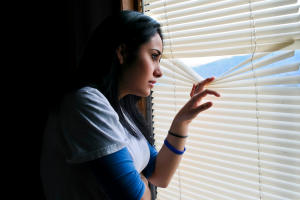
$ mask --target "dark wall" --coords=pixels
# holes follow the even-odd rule
[[[83,51],[86,43],[88,39],[93,31],[105,18],[111,14],[120,10],[120,1],[118,0],[74,0],[75,2],[74,6],[75,20],[75,27],[76,47],[77,63],[80,58]]]
[[[43,195],[41,182],[39,174],[39,164],[42,140],[44,128],[51,105],[60,95],[63,91],[64,87],[69,84],[75,72],[77,62],[85,43],[92,32],[106,17],[114,12],[118,12],[120,8],[120,0],[68,0],[66,5],[43,5],[48,8],[47,11],[41,9],[40,14],[35,16],[42,17],[41,21],[33,24],[37,29],[33,31],[34,44],[32,44],[34,51],[27,49],[27,55],[29,62],[26,62],[26,68],[28,68],[21,83],[25,96],[19,97],[22,101],[26,96],[26,101],[20,105],[25,109],[18,118],[24,121],[25,126],[18,131],[21,152],[18,152],[23,161],[18,161],[16,165],[21,167],[17,173],[23,175],[13,180],[15,191],[11,197],[16,197],[34,199],[45,199]],[[21,188],[21,191],[16,188]]]

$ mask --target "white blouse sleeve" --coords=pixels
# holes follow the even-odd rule
[[[61,105],[54,137],[55,143],[58,148],[65,156],[67,162],[72,164],[86,162],[107,155],[111,154],[126,147],[129,141],[122,125],[119,121],[119,117],[103,94],[94,88],[86,87],[67,95],[66,95]]]

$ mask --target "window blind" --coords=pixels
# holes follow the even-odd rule
[[[280,74],[299,70],[300,61],[271,67],[264,67],[295,56],[295,50],[300,49],[300,22],[299,5],[296,0],[144,0],[143,6],[146,15],[153,17],[161,24],[164,38],[164,50],[160,64],[164,76],[156,80],[159,84],[152,89],[153,129],[156,147],[159,152],[174,117],[180,109],[189,99],[192,85],[204,79],[179,58],[186,58],[250,54],[251,56],[218,77],[205,88],[216,90],[222,97],[207,96],[204,101],[213,101],[213,107],[199,114],[190,125],[186,147],[186,151],[176,172],[167,188],[158,188],[157,199],[197,199],[241,199],[245,200],[264,199],[276,200],[289,199],[300,199],[300,74],[289,76],[276,76]],[[289,87],[294,83],[297,87]]]

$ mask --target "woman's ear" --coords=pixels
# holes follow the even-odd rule
[[[118,59],[120,64],[123,64],[124,62],[124,55],[126,48],[127,47],[123,44],[121,44],[121,45],[117,47],[116,51]]]

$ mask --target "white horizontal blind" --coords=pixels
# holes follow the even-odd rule
[[[272,77],[272,75],[295,71],[299,70],[300,62],[267,68],[262,67],[294,56],[294,50],[300,49],[300,41],[299,7],[296,0],[214,0],[144,0],[146,14],[152,17],[161,23],[164,37],[164,51],[161,62],[161,69],[165,76],[156,80],[162,84],[153,86],[153,123],[156,148],[160,150],[175,115],[188,100],[192,85],[204,79],[177,58],[185,58],[228,55],[249,54],[253,55],[217,78],[207,87],[220,93],[222,97],[207,96],[204,101],[213,101],[213,107],[197,116],[190,125],[186,147],[187,148],[177,172],[167,188],[158,188],[157,199],[252,199],[300,199],[300,87],[289,87],[289,84],[300,84],[300,75],[277,77]],[[268,55],[275,51],[281,51],[274,56]],[[287,85],[282,87],[276,85]]]

